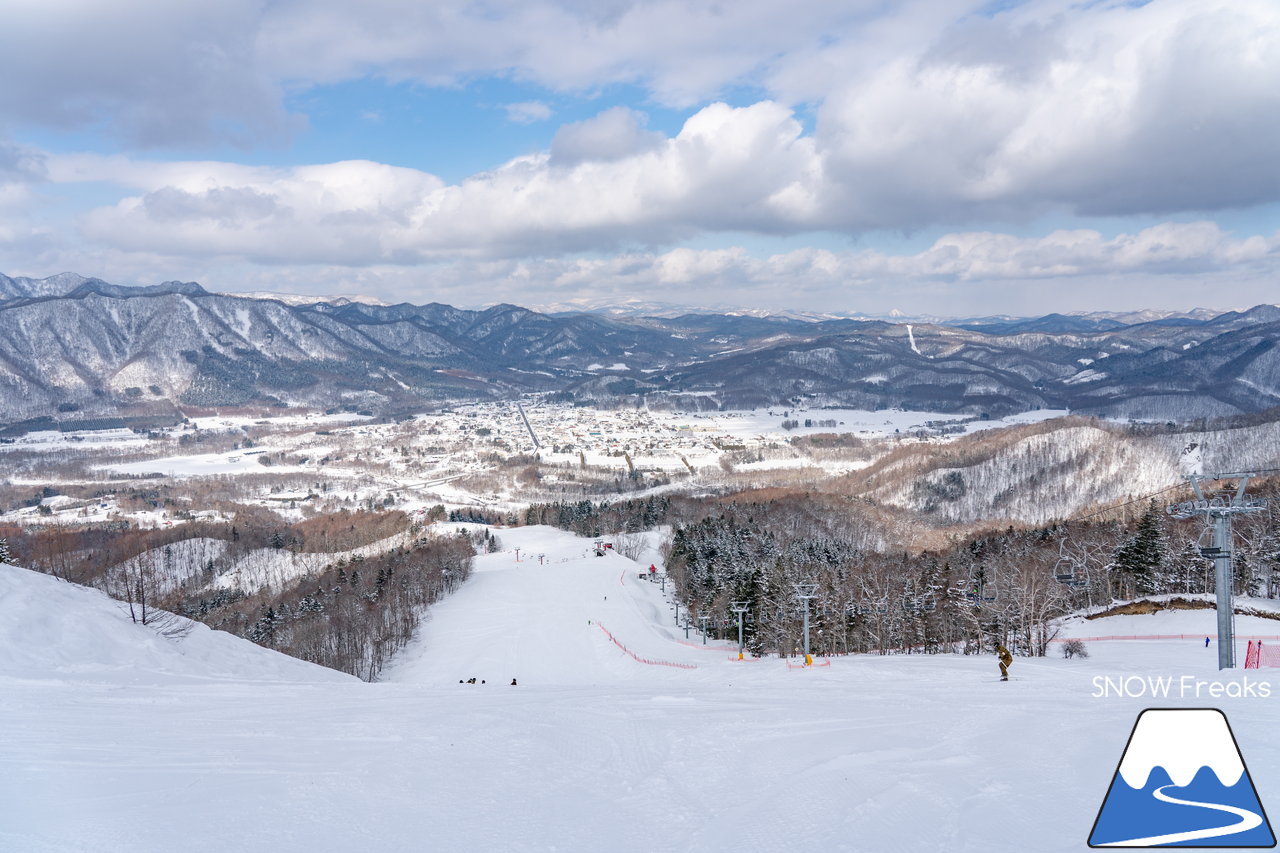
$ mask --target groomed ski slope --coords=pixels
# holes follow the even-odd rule
[[[590,555],[589,541],[544,527],[496,531],[505,550],[478,558],[473,579],[433,611],[420,636],[389,669],[387,682],[368,685],[300,665],[271,677],[226,678],[227,665],[245,655],[275,655],[226,637],[229,657],[134,680],[131,659],[147,664],[151,640],[133,629],[105,643],[64,630],[87,601],[54,600],[59,617],[35,593],[0,594],[0,801],[1,851],[685,851],[1079,851],[1084,845],[1136,716],[1144,707],[1223,707],[1229,718],[1264,805],[1280,810],[1280,694],[1271,671],[1234,672],[1221,680],[1271,684],[1272,698],[1094,698],[1094,676],[1182,676],[1217,682],[1215,651],[1194,640],[1091,643],[1089,660],[1016,659],[1010,683],[999,683],[993,657],[911,656],[841,658],[812,670],[794,670],[778,659],[738,663],[724,645],[685,644],[657,587],[635,576],[648,562]],[[1159,618],[1161,633],[1200,633],[1212,626],[1213,611],[1189,611],[1072,626],[1080,635],[1146,633],[1140,620]],[[1280,634],[1280,621],[1240,618],[1239,633]],[[693,669],[638,663],[598,629],[601,622],[638,657],[690,665]],[[93,620],[118,605],[97,596]],[[457,684],[473,675],[486,685]]]
[[[660,585],[638,577],[649,568],[608,549],[596,557],[594,542],[545,526],[498,530],[501,552],[476,557],[473,577],[462,589],[434,608],[417,641],[407,648],[385,675],[383,680],[425,685],[447,685],[471,677],[508,685],[513,677],[525,685],[558,686],[627,683],[653,680],[693,685],[698,679],[689,668],[714,665],[737,653],[737,647],[720,642],[703,646],[696,631],[686,632],[676,626],[674,613],[663,598]],[[641,665],[636,657],[653,662]]]

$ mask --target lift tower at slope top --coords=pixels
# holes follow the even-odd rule
[[[1218,657],[1220,670],[1233,668],[1235,664],[1233,614],[1233,542],[1232,519],[1234,515],[1263,511],[1266,505],[1266,500],[1246,498],[1245,493],[1249,479],[1256,475],[1248,473],[1231,473],[1212,476],[1191,475],[1189,479],[1196,499],[1167,507],[1167,512],[1175,518],[1184,519],[1202,515],[1213,524],[1213,538],[1211,546],[1200,548],[1202,556],[1214,560],[1218,634]],[[1221,480],[1235,479],[1239,482],[1233,495],[1229,490],[1207,498],[1199,485],[1201,480]]]

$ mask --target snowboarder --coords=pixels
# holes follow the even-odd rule
[[[1001,644],[997,644],[996,651],[999,657],[999,663],[1002,681],[1008,681],[1008,671],[1013,661],[1013,657],[1009,650]]]
[[[472,678],[468,679],[467,684],[474,685],[476,684],[477,680],[475,677],[470,677]]]
[[[510,686],[517,686],[517,682],[516,678],[513,677],[512,681]]]
[[[1208,648],[1210,644],[1210,637],[1206,636],[1205,641],[1205,648]]]

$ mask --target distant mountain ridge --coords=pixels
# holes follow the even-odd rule
[[[505,398],[535,392],[586,402],[697,409],[800,405],[872,409],[898,407],[993,416],[1037,408],[1059,408],[1110,416],[1177,420],[1252,412],[1280,405],[1280,307],[1267,305],[1225,314],[1142,312],[1126,323],[1117,315],[1053,315],[1028,319],[994,318],[949,324],[842,318],[797,318],[747,312],[637,316],[575,312],[556,316],[506,304],[473,311],[435,303],[420,305],[212,293],[192,281],[131,288],[70,273],[39,280],[0,276],[0,424],[44,417],[60,421],[174,414],[183,408],[258,405],[342,407],[388,413],[442,406],[456,400]]]

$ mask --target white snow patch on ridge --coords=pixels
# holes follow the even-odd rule
[[[1085,369],[1065,380],[1063,384],[1070,385],[1096,381],[1106,378],[1108,374],[1104,372],[1096,371],[1092,369]]]
[[[918,355],[924,355],[918,347],[913,334],[913,326],[910,324],[906,324],[906,328],[909,339],[911,349]]]

